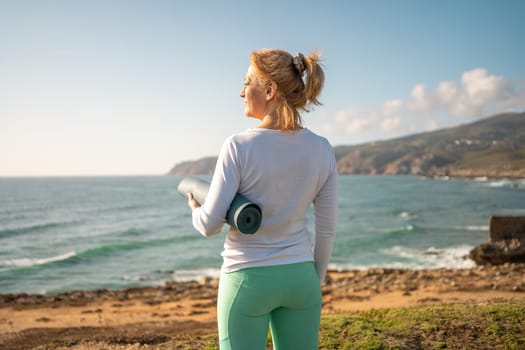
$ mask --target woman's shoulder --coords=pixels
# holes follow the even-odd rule
[[[246,140],[250,139],[256,136],[257,132],[253,129],[247,129],[233,134],[228,137],[227,136],[226,142],[235,143],[242,142]]]
[[[257,133],[252,130],[254,129],[248,129],[243,131],[232,134],[225,139],[223,143],[223,147],[231,148],[231,147],[235,148],[242,147],[243,144],[247,144],[248,143],[253,142],[254,139],[257,138]]]
[[[253,142],[279,142],[280,139],[284,140],[291,138],[303,139],[303,141],[319,144],[322,144],[326,146],[332,147],[328,139],[318,134],[307,128],[303,128],[294,132],[277,130],[258,128],[252,128],[230,135],[225,142],[229,144],[243,144]]]
[[[305,136],[311,139],[316,142],[324,144],[328,146],[332,147],[330,143],[327,138],[318,134],[307,128],[301,129]]]
[[[275,137],[279,136],[280,131],[268,129],[258,128],[250,128],[231,135],[227,138],[227,142],[239,143],[243,143],[249,141],[257,139],[262,139]]]

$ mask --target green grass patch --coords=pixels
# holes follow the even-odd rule
[[[397,349],[495,349],[525,349],[525,301],[501,301],[482,304],[442,304],[430,306],[374,310],[328,315],[322,317],[320,330],[319,349],[331,350],[344,349],[390,350]],[[211,335],[202,338],[206,342],[199,349],[213,350],[218,349],[217,335]],[[271,341],[267,344],[271,350]]]
[[[525,349],[525,301],[509,301],[485,305],[463,304],[455,304],[410,308],[389,309],[359,313],[324,316],[321,330],[320,349]]]

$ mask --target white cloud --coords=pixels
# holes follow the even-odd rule
[[[383,113],[385,116],[389,116],[396,113],[402,108],[404,104],[402,100],[400,99],[394,99],[388,101],[384,103],[383,109]]]
[[[448,105],[454,102],[458,95],[458,89],[457,84],[453,81],[446,81],[438,84],[438,86],[436,92],[438,99],[439,102],[445,105]]]
[[[369,121],[365,119],[360,119],[356,118],[351,120],[346,124],[346,128],[345,129],[347,133],[352,134],[362,131],[370,125]]]
[[[354,111],[350,109],[348,109],[346,110],[337,112],[334,118],[335,121],[339,123],[343,123],[349,120],[354,117]]]
[[[502,106],[501,102],[513,98],[513,94],[512,83],[499,76],[489,74],[484,68],[477,68],[463,73],[459,82],[451,81],[446,81],[440,82],[434,92],[427,93],[424,84],[419,84],[415,85],[411,94],[411,98],[408,103],[410,110],[416,112],[422,112],[426,114],[431,114],[442,109],[455,116],[480,117],[507,111],[509,108],[494,108],[495,105]],[[521,103],[516,102],[521,108],[525,108],[525,101],[522,99]]]
[[[492,110],[498,112],[523,112],[525,109],[525,79],[522,80],[510,85],[509,89],[507,92],[508,94],[503,96],[499,99],[493,103]]]
[[[509,83],[502,78],[494,75],[489,75],[485,69],[478,68],[470,71],[464,72],[461,81],[461,88],[456,103],[451,106],[453,111],[462,116],[476,116],[483,113],[484,110],[489,109],[490,105],[502,99],[511,94]]]
[[[465,91],[474,104],[479,104],[481,105],[495,98],[506,89],[506,83],[503,78],[492,75],[488,75],[486,70],[478,68],[470,71],[464,72],[462,78],[462,82]]]
[[[372,109],[360,107],[349,107],[344,110],[338,112],[334,115],[333,120],[336,124],[331,127],[324,126],[323,129],[331,133],[336,131],[343,130],[347,134],[354,134],[364,130],[369,127],[371,123],[371,119],[375,118],[375,111]]]
[[[382,130],[387,131],[389,131],[397,129],[401,123],[401,119],[399,118],[388,118],[390,119],[385,119],[382,121],[380,125]]]
[[[431,106],[431,97],[426,93],[426,89],[425,85],[421,84],[416,84],[412,90],[411,94],[411,98],[407,104],[409,110],[414,111],[426,112]]]
[[[406,99],[393,98],[372,107],[352,106],[331,116],[333,128],[324,128],[334,134],[355,134],[360,133],[361,139],[368,138],[383,138],[397,136],[410,133],[435,130],[442,127],[456,125],[464,120],[457,121],[458,117],[481,118],[505,112],[520,112],[525,110],[525,78],[518,81],[512,81],[490,73],[484,67],[466,71],[456,80],[446,80],[439,82],[435,88],[429,88],[423,83],[416,84],[411,90]]]

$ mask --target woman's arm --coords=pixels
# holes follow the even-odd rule
[[[224,143],[219,155],[208,193],[205,202],[201,205],[191,197],[187,202],[192,210],[192,221],[193,225],[199,232],[205,236],[210,236],[219,233],[225,222],[226,214],[233,199],[238,190],[240,181],[240,174],[238,166],[236,162],[236,148],[230,137]]]
[[[327,180],[321,189],[314,201],[315,235],[314,258],[316,271],[321,284],[324,280],[332,252],[333,240],[335,235],[337,216],[337,170],[334,158],[331,171]]]

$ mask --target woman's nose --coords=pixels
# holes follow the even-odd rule
[[[240,92],[240,97],[243,98],[244,98],[244,89],[245,91],[244,87],[243,87]]]

